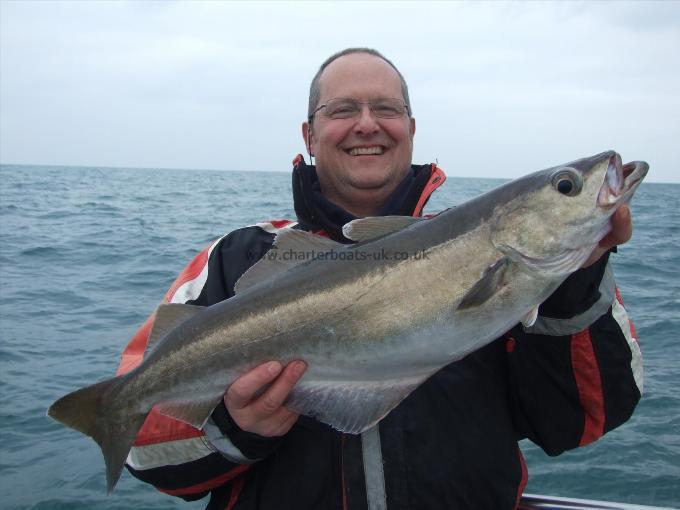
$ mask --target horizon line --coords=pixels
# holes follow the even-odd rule
[[[195,171],[230,172],[277,173],[286,173],[291,170],[241,170],[229,169],[207,168],[166,167],[126,166],[84,165],[48,164],[22,163],[10,163],[0,162],[0,167],[6,166],[45,167],[56,168],[60,167],[71,168],[94,169],[110,169],[133,170],[172,170]],[[524,174],[513,177],[483,176],[457,175],[451,175],[447,174],[447,178],[479,179],[498,180],[512,180],[523,176]],[[677,181],[667,181],[645,180],[645,182],[659,184],[680,184],[680,179]]]

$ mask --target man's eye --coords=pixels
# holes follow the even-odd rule
[[[384,99],[374,102],[371,106],[371,110],[376,117],[391,118],[400,117],[404,112],[404,107],[402,103],[396,100]]]
[[[391,115],[398,116],[400,112],[399,111],[399,110],[392,106],[384,105],[379,105],[373,108],[376,114],[381,115]]]
[[[356,107],[350,104],[344,104],[342,105],[338,105],[333,107],[333,109],[329,112],[330,116],[335,116],[352,115],[357,111]]]

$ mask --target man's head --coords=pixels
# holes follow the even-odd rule
[[[317,171],[322,191],[327,198],[358,216],[370,215],[378,211],[409,170],[411,162],[415,121],[410,115],[410,107],[406,83],[394,65],[373,49],[357,48],[342,51],[329,58],[321,67],[310,86],[309,120],[303,124],[302,131],[309,153],[316,158]],[[332,109],[326,106],[331,99],[350,98],[359,103],[359,111],[354,115],[330,115]],[[377,102],[381,99],[391,100],[384,107]]]

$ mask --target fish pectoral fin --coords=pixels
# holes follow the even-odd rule
[[[504,257],[486,269],[481,279],[475,283],[471,289],[467,292],[457,307],[458,311],[478,306],[484,303],[492,297],[504,284],[504,277],[510,262],[508,258]]]
[[[145,353],[150,351],[158,342],[162,338],[169,332],[175,328],[180,324],[193,317],[197,314],[205,311],[205,307],[175,303],[166,303],[159,305],[155,313],[154,323],[147,342]]]
[[[321,236],[300,230],[286,229],[277,234],[274,240],[273,247],[257,262],[246,271],[237,281],[234,288],[236,294],[263,281],[280,274],[304,262],[311,260],[315,257],[344,246],[342,244]]]
[[[158,412],[164,415],[188,424],[198,429],[202,428],[223,396],[221,393],[200,399],[166,401],[157,403],[155,407]]]
[[[411,225],[425,220],[424,218],[420,218],[408,216],[384,216],[382,217],[367,217],[354,220],[344,225],[342,229],[343,235],[349,239],[360,242],[378,238],[403,229]]]
[[[357,434],[371,427],[386,415],[428,377],[426,375],[399,380],[385,381],[339,381],[303,382],[296,386],[286,402],[285,406],[301,414],[311,416],[342,432]]]

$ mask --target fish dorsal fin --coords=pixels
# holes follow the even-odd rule
[[[357,219],[345,224],[342,229],[344,237],[359,242],[378,238],[392,233],[424,220],[423,218],[419,218],[408,216],[386,216],[382,217],[369,217]]]
[[[481,279],[475,283],[471,289],[467,292],[456,309],[462,310],[482,305],[496,293],[504,284],[504,276],[510,261],[506,256],[486,269]]]
[[[305,252],[324,253],[343,246],[342,244],[325,237],[301,230],[288,229],[279,233],[275,238],[273,245],[276,249],[285,251],[290,250],[296,252]],[[298,263],[291,264],[294,266],[312,257],[302,257],[303,261],[291,261]]]
[[[320,255],[342,247],[342,244],[327,238],[307,232],[293,229],[287,229],[278,233],[274,240],[273,247],[257,262],[246,271],[236,282],[234,290],[237,294],[254,285],[269,278],[282,273],[304,262],[309,261]]]
[[[218,404],[223,395],[222,393],[208,395],[202,395],[199,400],[198,394],[187,400],[176,400],[157,403],[155,407],[158,412],[162,414],[191,425],[196,428],[202,428],[214,409]]]
[[[354,380],[350,381],[316,381],[306,382],[302,380],[293,390],[285,404],[289,408],[301,414],[310,416],[343,432],[357,434],[371,427],[386,415],[428,377],[430,373],[410,377],[379,381]]]
[[[158,342],[162,338],[169,332],[174,329],[180,324],[195,316],[206,309],[201,306],[190,305],[178,303],[165,303],[159,305],[155,313],[154,323],[147,342],[146,352],[149,352]]]

